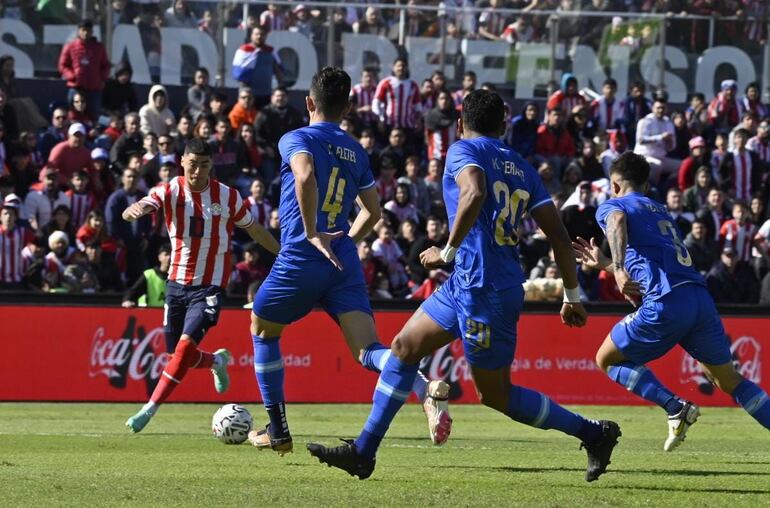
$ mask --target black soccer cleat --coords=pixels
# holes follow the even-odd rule
[[[588,459],[588,463],[585,476],[585,481],[590,482],[597,480],[606,470],[607,466],[611,463],[610,459],[613,449],[618,444],[618,439],[622,434],[620,429],[617,423],[601,419],[600,423],[602,427],[602,436],[597,442],[590,444],[583,442],[580,447],[586,449]]]
[[[376,459],[368,459],[358,454],[356,447],[353,440],[341,439],[346,444],[336,447],[328,448],[320,444],[312,443],[307,443],[307,448],[310,454],[318,458],[321,463],[325,463],[330,467],[334,466],[347,472],[352,476],[357,476],[361,480],[369,478],[373,472],[375,467]]]

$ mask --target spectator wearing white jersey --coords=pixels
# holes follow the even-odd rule
[[[364,128],[376,128],[378,117],[373,111],[373,104],[376,88],[377,90],[376,72],[373,68],[367,67],[362,71],[361,82],[353,86],[350,93],[350,99],[353,105],[353,109],[359,121]]]
[[[411,132],[417,125],[418,116],[422,111],[420,91],[417,83],[408,77],[409,69],[406,59],[399,57],[394,61],[392,69],[393,74],[379,82],[377,87],[373,104],[373,111],[388,128],[400,127],[407,130],[407,138],[411,139]]]
[[[53,168],[43,168],[40,173],[40,182],[32,185],[25,199],[22,218],[26,219],[34,230],[41,228],[47,224],[50,220],[52,215],[52,211],[58,206],[63,204],[69,206],[69,200],[65,193],[60,191],[58,187],[59,175]]]
[[[742,201],[736,201],[732,208],[732,212],[733,218],[727,221],[721,226],[720,233],[720,242],[723,248],[731,248],[736,252],[737,260],[743,263],[747,263],[751,260],[752,252],[752,248],[755,243],[755,236],[757,232],[757,226],[753,224],[748,220],[749,214],[748,207],[746,203]]]
[[[645,157],[651,167],[651,180],[657,182],[663,175],[663,179],[673,172],[677,171],[681,161],[673,159],[667,157],[667,153],[673,150],[675,146],[675,129],[673,123],[666,114],[666,102],[659,99],[652,104],[652,112],[639,121],[636,128],[636,143],[634,152]]]

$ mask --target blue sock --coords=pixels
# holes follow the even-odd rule
[[[396,414],[408,398],[418,370],[418,365],[406,365],[394,356],[390,355],[382,371],[373,396],[373,406],[362,432],[355,442],[358,452],[365,457],[373,459],[381,441]]]
[[[754,383],[744,378],[735,389],[732,394],[737,403],[741,405],[744,409],[747,412],[765,428],[770,429],[770,398],[767,393]]]
[[[555,429],[576,437],[589,444],[599,440],[602,436],[602,428],[598,421],[587,419],[578,414],[568,410],[554,402],[547,396],[539,392],[515,385],[511,385],[507,409],[505,414],[516,421],[531,426],[543,429]]]
[[[626,361],[610,367],[608,371],[608,376],[617,383],[622,385],[628,390],[643,398],[660,406],[670,415],[675,415],[679,413],[685,404],[663,385],[660,382],[649,369],[642,365],[641,366],[629,361]]]
[[[362,365],[369,370],[377,372],[382,372],[387,361],[391,357],[391,352],[390,348],[378,342],[375,342],[367,347],[364,351],[362,357]],[[428,384],[428,380],[422,373],[418,371],[412,390],[420,401],[424,401],[427,393]]]
[[[284,437],[289,435],[289,430],[285,414],[285,407],[283,387],[284,381],[284,368],[279,343],[279,337],[264,338],[252,335],[254,354],[254,367],[255,373],[263,399],[263,403],[270,419],[270,433],[272,437]]]

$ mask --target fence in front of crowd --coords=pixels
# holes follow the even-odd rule
[[[289,21],[283,30],[272,30],[267,39],[283,60],[289,87],[305,91],[314,72],[325,64],[343,65],[355,79],[366,65],[378,68],[381,76],[389,73],[392,61],[399,55],[408,55],[412,79],[423,80],[435,70],[444,70],[450,84],[459,84],[466,69],[476,72],[479,83],[490,82],[516,99],[543,98],[557,86],[562,73],[573,72],[582,86],[599,91],[606,76],[617,79],[621,95],[633,81],[640,80],[657,89],[665,89],[673,103],[685,102],[689,93],[701,92],[711,99],[721,79],[735,78],[741,89],[751,82],[760,82],[766,100],[770,99],[770,45],[762,44],[768,33],[768,19],[587,11],[551,11],[496,9],[493,13],[503,19],[502,41],[480,38],[478,19],[484,8],[418,5],[366,4],[309,1],[302,4],[316,16],[309,28],[300,29]],[[196,0],[188,3],[194,14],[173,26],[163,26],[165,11],[144,8],[133,13],[103,7],[97,10],[85,0],[82,8],[67,19],[46,17],[41,12],[19,13],[0,19],[0,53],[15,57],[17,78],[58,77],[57,61],[61,46],[76,34],[77,17],[96,16],[96,35],[104,41],[112,62],[130,62],[135,84],[158,82],[171,86],[189,84],[196,66],[209,67],[220,86],[237,87],[229,72],[234,53],[246,38],[245,26],[255,23],[268,2],[224,2]],[[368,33],[347,32],[350,20],[362,18],[366,8],[374,8],[383,22]],[[279,0],[270,2],[289,13],[298,3]],[[336,9],[344,10],[344,23],[329,23]]]

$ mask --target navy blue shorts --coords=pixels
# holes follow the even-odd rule
[[[638,364],[644,364],[661,357],[678,344],[697,360],[704,363],[715,365],[721,365],[731,361],[730,345],[712,297],[704,286],[693,284],[686,284],[677,287],[657,301],[643,302],[640,308],[616,324],[611,331],[612,340],[625,357]]]
[[[372,314],[367,288],[355,245],[351,242],[345,242],[334,250],[344,269],[340,271],[326,259],[298,259],[283,252],[280,253],[269,274],[258,290],[253,303],[253,311],[255,315],[268,321],[280,324],[289,324],[300,319],[309,313],[314,307],[319,306],[335,318],[341,314],[356,311]]]
[[[208,329],[217,323],[221,308],[222,301],[221,288],[217,286],[187,286],[168,280],[164,309],[164,326],[167,349],[169,353],[173,352],[181,336],[188,335],[197,343],[201,342]]]
[[[494,370],[510,367],[514,358],[517,336],[517,323],[523,303],[524,291],[521,285],[501,290],[489,288],[475,288],[465,289],[457,286],[455,275],[451,277],[422,304],[421,309],[437,324],[443,329],[462,339],[465,357],[471,365],[483,369]]]

